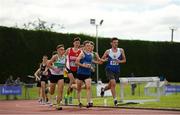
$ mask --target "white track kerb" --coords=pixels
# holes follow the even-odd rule
[[[159,77],[155,76],[156,77],[133,77],[119,78],[120,82],[120,101],[122,102],[129,103],[133,102],[131,103],[140,103],[152,101],[160,101],[160,81]],[[146,82],[155,82],[157,85],[156,90],[157,88],[157,95],[155,97],[157,98],[151,99],[147,99],[141,100],[143,99],[136,100],[138,99],[134,100],[125,100],[124,97],[124,86],[125,84],[138,83],[143,83]]]

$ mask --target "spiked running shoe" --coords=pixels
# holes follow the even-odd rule
[[[83,105],[82,103],[79,103],[79,104],[80,109]]]
[[[104,88],[101,88],[101,94],[100,92],[101,97],[104,97]]]
[[[118,104],[117,100],[114,100],[114,106],[118,106]]]
[[[88,103],[86,107],[88,108],[93,107],[93,103]]]
[[[56,106],[56,110],[62,110],[62,106],[61,108],[60,104],[57,104]]]

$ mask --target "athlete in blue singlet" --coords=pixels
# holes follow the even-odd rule
[[[126,59],[124,51],[122,48],[118,48],[118,39],[116,38],[112,38],[111,40],[111,44],[112,48],[105,51],[104,55],[102,56],[102,60],[103,59],[107,60],[107,64],[105,69],[106,71],[106,76],[108,77],[109,81],[108,85],[106,86],[104,87],[106,88],[101,88],[101,95],[103,98],[104,94],[104,91],[111,89],[111,92],[114,99],[114,104],[116,107],[118,103],[117,102],[116,92],[115,89],[116,85],[116,81],[120,74],[120,64],[125,63],[126,63]]]
[[[76,62],[75,62],[79,67],[77,71],[77,91],[78,91],[77,93],[79,105],[81,108],[82,104],[80,99],[80,95],[82,88],[83,82],[85,82],[86,89],[87,93],[87,108],[92,107],[91,98],[91,66],[93,58],[92,57],[91,49],[91,45],[89,41],[88,41],[84,43],[84,49],[80,54],[76,60]]]

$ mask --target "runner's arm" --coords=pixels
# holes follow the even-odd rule
[[[40,77],[38,75],[40,72],[40,68],[38,68],[34,74],[34,75],[36,79],[36,81],[40,81]]]
[[[107,59],[109,53],[109,49],[108,51],[107,49],[101,58],[102,62],[103,62],[107,61],[108,57]]]
[[[54,70],[53,64],[57,58],[57,55],[53,55],[51,59],[48,61],[47,66],[49,68],[53,70]]]
[[[121,48],[120,50],[122,54],[122,59],[121,60],[117,60],[117,61],[119,64],[122,63],[126,63],[126,57],[124,51],[125,50]]]

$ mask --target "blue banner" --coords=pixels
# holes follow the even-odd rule
[[[3,95],[21,95],[22,94],[22,90],[21,86],[0,86],[0,94]]]
[[[165,88],[165,92],[168,93],[173,93],[180,92],[180,85],[167,85]]]

